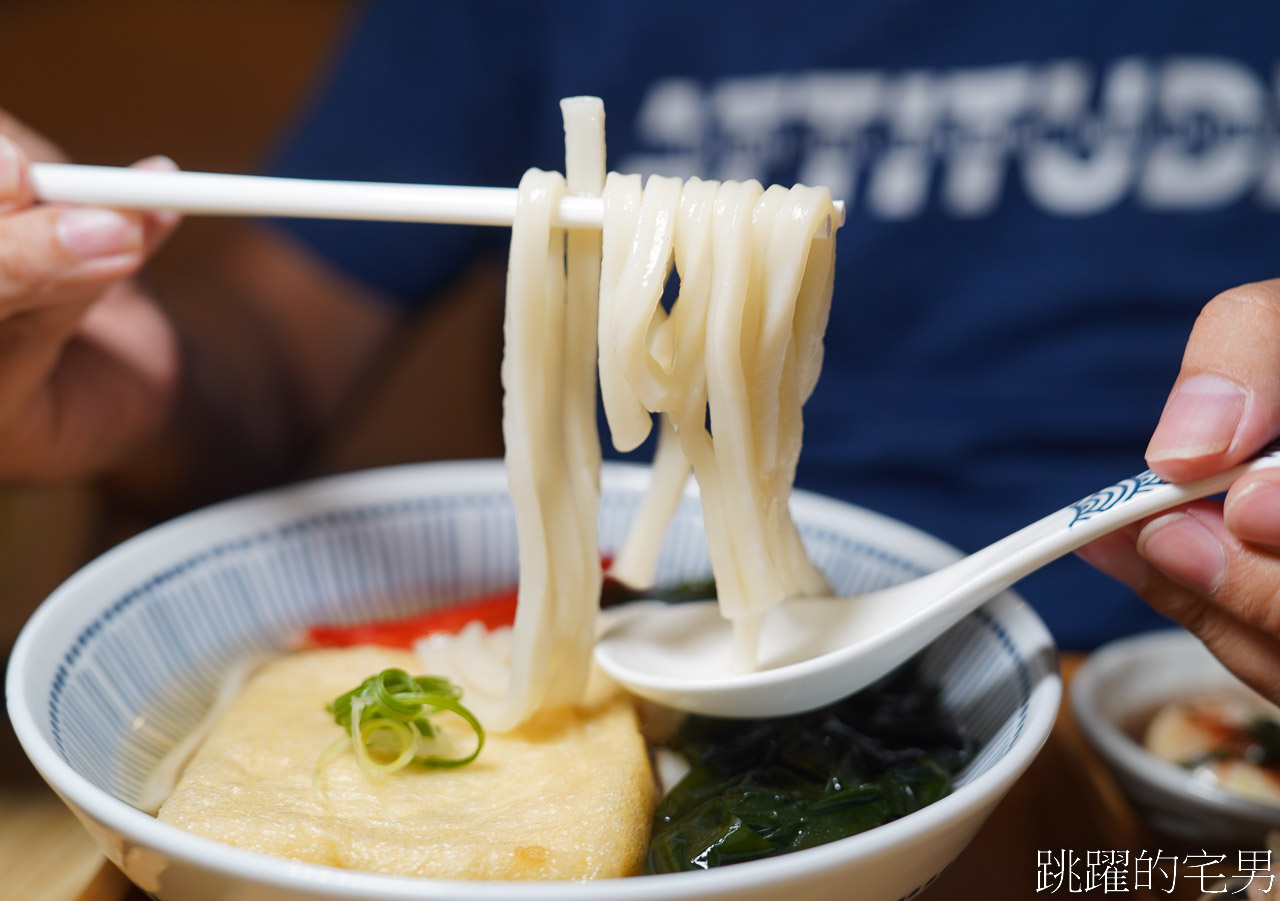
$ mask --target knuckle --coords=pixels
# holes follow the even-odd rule
[[[1215,600],[1230,610],[1242,621],[1255,628],[1272,635],[1280,636],[1280,597],[1275,570],[1279,564],[1271,555],[1265,555],[1260,551],[1249,551],[1250,556],[1265,559],[1241,559],[1244,574],[1238,579],[1231,579],[1218,594]]]
[[[44,342],[49,336],[50,328],[44,317],[35,311],[26,311],[6,318],[0,328],[0,354],[5,358],[6,363],[27,362],[21,358],[31,355],[32,349]],[[0,367],[0,372],[5,372],[7,367]]]
[[[1212,609],[1208,599],[1182,586],[1159,572],[1153,572],[1147,583],[1137,591],[1151,606],[1195,634],[1201,635],[1202,631],[1211,627]]]
[[[58,294],[64,286],[69,272],[66,261],[59,252],[53,230],[52,212],[41,209],[10,217],[0,223],[0,315],[37,306]]]
[[[1241,540],[1229,534],[1221,537],[1225,556],[1222,572],[1214,585],[1193,595],[1203,599],[1205,610],[1196,612],[1202,624],[1211,614],[1223,616],[1280,638],[1280,557],[1262,546]]]
[[[1171,615],[1189,631],[1207,642],[1213,637],[1220,624],[1220,618],[1214,615],[1215,611],[1209,599],[1195,594],[1188,590],[1184,589],[1178,592],[1179,597],[1171,606]]]
[[[22,307],[21,300],[33,291],[27,284],[20,255],[12,252],[12,247],[0,241],[0,315],[11,314]]]
[[[6,319],[0,325],[0,379],[4,389],[0,394],[0,423],[12,424],[29,405],[56,363],[66,332],[47,316],[34,312],[26,312]]]
[[[1210,649],[1220,648],[1230,643],[1244,624],[1257,627],[1244,617],[1235,598],[1222,588],[1208,596],[1182,587],[1171,587],[1164,599],[1164,603],[1155,606],[1203,642]]]
[[[31,271],[32,260],[25,250],[26,241],[17,235],[0,233],[0,312],[7,311],[11,312],[22,306],[22,300],[48,290],[48,284],[37,280],[33,280]]]

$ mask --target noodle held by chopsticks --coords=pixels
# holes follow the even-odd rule
[[[476,685],[467,699],[493,731],[512,729],[541,709],[577,702],[587,681],[600,585],[597,544],[600,451],[594,416],[596,371],[614,446],[625,451],[639,446],[652,431],[652,414],[663,415],[652,487],[615,562],[614,575],[638,587],[651,586],[665,530],[691,470],[699,482],[708,546],[722,613],[735,624],[735,667],[753,667],[758,630],[766,610],[788,597],[826,593],[826,581],[809,560],[787,507],[802,441],[802,407],[817,381],[832,284],[834,236],[819,238],[835,211],[827,190],[666,178],[604,173],[603,108],[595,97],[564,101],[568,178],[531,168],[521,181],[509,260],[502,372],[507,473],[517,521],[521,582],[505,693]],[[586,195],[603,194],[604,234],[551,227],[552,211],[568,189]],[[663,288],[674,270],[680,278],[680,294],[669,312],[662,307]],[[466,687],[466,673],[447,666],[441,670]]]
[[[789,596],[825,594],[827,582],[808,559],[787,507],[802,441],[802,406],[816,385],[832,285],[834,238],[817,239],[833,209],[828,191],[813,187],[763,189],[755,182],[716,184],[691,180],[681,193],[679,213],[673,216],[671,179],[651,179],[638,205],[634,196],[636,182],[611,175],[606,185],[605,274],[665,270],[673,258],[681,290],[669,316],[658,305],[662,292],[639,277],[617,291],[617,309],[610,309],[610,329],[617,334],[611,360],[602,325],[601,368],[612,365],[625,374],[628,388],[602,392],[607,414],[626,428],[619,448],[643,438],[635,408],[668,414],[700,486],[708,544],[722,611],[735,625],[735,668],[752,668],[763,613]],[[620,554],[625,576],[650,577],[660,540],[656,515],[641,517]],[[673,510],[680,469],[661,457],[653,510]],[[626,249],[625,264],[609,257]]]
[[[532,169],[522,177],[509,257],[502,370],[504,393],[503,427],[508,481],[516,516],[520,574],[517,613],[511,636],[509,672],[504,693],[496,694],[466,678],[466,666],[441,649],[424,644],[422,650],[467,689],[468,703],[495,733],[513,729],[538,711],[574,703],[582,697],[590,669],[601,577],[596,522],[599,494],[600,447],[595,417],[596,310],[601,236],[551,227],[551,215],[568,188],[565,176]],[[571,98],[564,103],[568,179],[582,194],[599,194],[604,178],[603,107],[597,98]]]

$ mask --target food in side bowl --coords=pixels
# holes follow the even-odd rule
[[[537,722],[507,733],[488,735],[481,757],[463,767],[433,770],[412,767],[370,780],[350,752],[332,755],[315,779],[318,758],[341,732],[325,705],[372,674],[392,666],[416,672],[419,664],[411,653],[385,648],[361,647],[307,651],[275,660],[252,677],[187,766],[179,784],[157,813],[162,822],[244,849],[300,861],[388,874],[457,879],[579,879],[631,875],[641,870],[648,843],[654,792],[647,752],[631,702],[603,685],[593,685],[584,704],[543,714]],[[441,717],[438,725],[461,749],[476,739],[467,725]]]
[[[1280,710],[1260,698],[1240,691],[1181,700],[1160,707],[1146,726],[1143,737],[1144,746],[1155,755],[1191,770],[1196,779],[1259,802],[1280,805]]]

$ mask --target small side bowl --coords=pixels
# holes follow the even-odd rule
[[[1280,829],[1280,807],[1254,801],[1194,778],[1188,770],[1148,752],[1128,731],[1163,704],[1225,690],[1249,691],[1191,634],[1175,628],[1111,642],[1096,651],[1082,664],[1071,683],[1070,704],[1081,729],[1107,765],[1148,826],[1167,835],[1194,842],[1261,847],[1268,830]]]
[[[1062,691],[1051,637],[1032,609],[1008,591],[962,621],[924,652],[920,671],[940,688],[941,702],[974,736],[980,747],[951,794],[922,810],[862,834],[789,855],[712,870],[591,882],[457,882],[384,876],[263,857],[181,831],[131,806],[158,759],[198,721],[213,699],[219,677],[236,659],[282,647],[307,624],[402,615],[512,583],[518,570],[513,513],[501,461],[401,467],[335,477],[230,502],[180,518],[126,542],[75,575],[42,605],[23,631],[12,656],[6,686],[8,709],[23,748],[112,860],[153,897],[167,901],[346,899],[389,901],[762,901],[782,897],[795,901],[843,896],[855,885],[860,901],[895,901],[916,895],[958,854],[1041,747],[1055,720]],[[792,506],[805,542],[838,591],[857,592],[901,581],[956,559],[956,550],[914,529],[850,505],[798,492]],[[658,578],[666,582],[706,575],[707,556],[697,495],[690,492],[679,507],[663,548]],[[610,465],[602,473],[600,547],[616,548],[648,485],[648,468]]]

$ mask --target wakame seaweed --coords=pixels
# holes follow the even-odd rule
[[[693,768],[669,793],[657,808],[647,865],[648,873],[701,869],[788,853],[856,834],[911,813],[948,794],[955,774],[972,758],[973,743],[939,704],[937,690],[922,683],[914,664],[908,664],[861,692],[815,712],[771,720],[731,720],[697,716],[688,718],[668,745],[689,760]]]
[[[636,589],[606,574],[602,582],[600,607],[606,609],[639,600],[656,600],[674,604],[703,600],[712,600],[716,598],[716,585],[711,577],[644,589]]]

